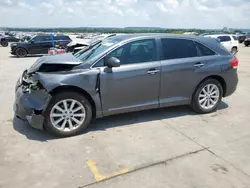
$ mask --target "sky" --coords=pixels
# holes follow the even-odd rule
[[[222,29],[223,27],[234,28],[250,28],[250,0],[0,0],[0,27],[153,27],[176,28],[193,28]]]

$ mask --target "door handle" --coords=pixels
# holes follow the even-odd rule
[[[152,70],[148,70],[147,73],[148,74],[154,75],[155,74],[161,71],[154,69],[150,69]]]
[[[196,68],[200,68],[204,66],[206,64],[202,63],[197,63],[193,66]]]

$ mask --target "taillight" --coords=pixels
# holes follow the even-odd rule
[[[238,68],[238,64],[239,62],[238,58],[234,56],[234,59],[231,60],[231,64],[234,69],[237,69]]]

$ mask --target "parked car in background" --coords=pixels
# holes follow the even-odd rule
[[[180,105],[190,105],[198,113],[209,113],[217,109],[223,97],[231,95],[236,89],[238,81],[237,73],[238,59],[232,55],[214,39],[207,37],[201,37],[186,35],[142,34],[118,35],[107,39],[75,54],[68,53],[60,55],[41,57],[29,68],[23,73],[16,85],[16,98],[14,106],[16,116],[29,122],[33,128],[45,129],[57,136],[63,137],[76,135],[85,130],[93,118],[100,118],[114,114],[138,111],[148,109]]]
[[[243,43],[244,42],[246,38],[250,37],[250,34],[248,33],[244,33],[240,35],[239,34],[238,39],[239,43]]]
[[[236,54],[238,51],[239,47],[239,43],[238,39],[235,35],[225,34],[218,34],[214,35],[205,35],[205,37],[210,37],[214,38],[219,39],[220,43],[230,52],[233,54]]]
[[[89,46],[90,45],[95,43],[99,41],[105,40],[105,39],[116,35],[118,34],[104,34],[94,37],[93,38],[88,40],[84,39],[79,39],[73,40],[67,45],[66,52],[71,52],[75,53]]]
[[[71,42],[71,38],[70,40],[69,36],[63,35],[52,36],[48,35],[38,35],[36,36],[35,36],[27,42],[20,42],[11,44],[11,54],[15,55],[19,57],[25,57],[30,54],[48,54],[48,50],[52,47],[53,47],[53,43],[61,47],[66,48],[67,44]]]
[[[250,44],[250,36],[249,36],[245,39],[244,44],[245,46],[249,46]]]
[[[21,40],[13,36],[9,36],[4,34],[0,34],[0,42],[1,46],[6,47],[8,46],[9,42],[17,42]]]

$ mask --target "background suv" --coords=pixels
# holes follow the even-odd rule
[[[233,35],[225,34],[218,34],[214,35],[205,35],[205,37],[210,37],[214,38],[219,39],[220,43],[230,52],[233,54],[236,54],[238,51],[239,46],[239,42],[237,36]]]
[[[109,38],[74,54],[70,53],[59,55],[41,57],[28,69],[22,75],[16,86],[16,99],[14,107],[17,116],[28,121],[32,127],[39,129],[43,128],[58,136],[70,136],[78,134],[85,130],[93,118],[99,118],[114,114],[179,105],[190,105],[197,113],[208,113],[216,110],[220,103],[222,98],[231,95],[236,89],[238,81],[237,73],[238,59],[229,53],[219,42],[212,38],[180,35],[144,35],[120,35]]]
[[[24,57],[28,55],[29,54],[48,54],[48,50],[52,47],[53,47],[53,40],[55,45],[58,45],[64,48],[66,48],[67,44],[71,42],[71,38],[70,40],[69,36],[61,35],[54,36],[46,35],[39,35],[34,37],[27,42],[20,42],[11,44],[11,54],[15,55],[19,57]]]

